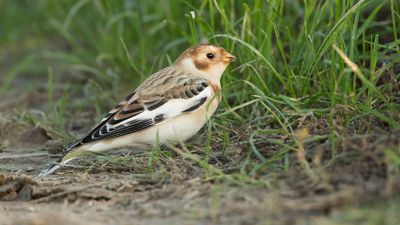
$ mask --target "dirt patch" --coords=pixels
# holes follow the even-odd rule
[[[37,183],[31,178],[27,176],[16,176],[18,177],[12,176],[14,177],[7,176],[3,174],[0,174],[0,200],[2,201],[21,200],[29,200],[33,197],[32,196],[33,187],[37,185]]]
[[[5,151],[9,148],[14,150],[12,151],[15,152],[15,149],[21,149],[31,147],[35,148],[44,144],[48,141],[52,139],[51,134],[44,129],[38,126],[34,126],[24,123],[9,119],[5,119],[0,117],[0,142],[1,150]]]
[[[178,184],[164,184],[160,186],[153,184],[137,182],[127,174],[117,175],[113,174],[83,175],[74,178],[68,178],[38,179],[34,178],[37,182],[32,193],[32,199],[27,202],[2,202],[1,207],[0,221],[14,221],[11,223],[31,224],[39,220],[43,224],[52,224],[52,218],[64,223],[71,222],[70,219],[76,219],[73,224],[81,224],[86,221],[91,221],[97,224],[131,224],[132,219],[137,224],[174,224],[189,221],[206,224],[215,223],[252,224],[259,220],[260,212],[264,203],[264,198],[258,198],[265,194],[257,196],[253,189],[254,196],[249,195],[238,187],[232,189],[227,186],[213,185],[209,183],[203,183],[198,179],[191,180]],[[29,219],[19,220],[19,212],[28,210]],[[250,209],[255,210],[252,214],[242,216]],[[61,209],[57,216],[50,212]]]
[[[203,179],[204,174],[193,173],[199,167],[178,156],[171,162],[165,164],[167,171],[154,173],[146,172],[150,154],[141,154],[126,156],[122,155],[117,159],[86,161],[85,168],[65,168],[55,175],[43,178],[22,175],[23,167],[34,167],[32,174],[38,174],[42,165],[52,160],[48,155],[38,156],[38,162],[20,159],[24,164],[18,163],[20,169],[1,175],[0,196],[1,196],[0,221],[8,221],[12,224],[53,224],[55,220],[60,224],[133,224],[172,224],[188,223],[193,224],[254,224],[258,223],[289,224],[312,224],[316,221],[324,221],[344,209],[356,205],[363,205],[396,197],[400,189],[400,176],[392,173],[385,160],[390,160],[382,153],[386,149],[395,149],[399,144],[398,134],[383,137],[368,136],[356,138],[345,138],[340,141],[339,146],[343,146],[338,153],[343,155],[335,162],[329,162],[329,157],[324,155],[326,145],[322,144],[315,148],[314,153],[306,156],[315,174],[314,180],[305,173],[300,163],[294,165],[285,173],[269,173],[268,185],[248,185],[244,183],[237,185],[228,181],[231,175],[227,174],[222,180],[214,175],[207,179]],[[27,213],[22,220],[19,216],[22,212]]]

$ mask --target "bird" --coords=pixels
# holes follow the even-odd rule
[[[189,48],[182,53],[173,64],[151,75],[129,95],[121,101],[93,128],[74,142],[64,148],[62,157],[42,171],[38,176],[47,176],[74,159],[86,153],[100,153],[110,150],[123,147],[133,147],[141,149],[148,149],[160,144],[179,142],[184,142],[196,134],[206,123],[216,110],[221,100],[221,77],[228,65],[237,58],[220,46],[208,44],[201,44]]]

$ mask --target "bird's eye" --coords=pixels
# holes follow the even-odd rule
[[[207,53],[207,55],[206,55],[208,59],[213,59],[214,58],[214,54],[212,53]]]

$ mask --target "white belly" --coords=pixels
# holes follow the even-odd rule
[[[174,142],[185,141],[197,133],[214,113],[218,106],[219,102],[219,98],[215,98],[211,100],[208,100],[200,107],[197,110],[183,114],[170,120],[164,121],[154,126],[139,132],[113,139],[102,141],[88,145],[82,146],[82,149],[97,152],[105,151],[110,149],[131,146],[142,148],[147,148],[156,144],[161,144],[169,142]]]

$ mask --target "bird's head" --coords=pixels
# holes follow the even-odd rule
[[[235,57],[219,46],[206,44],[200,44],[202,45],[195,46],[188,49],[182,53],[175,63],[175,65],[180,66],[192,73],[196,75],[197,74],[205,76],[207,79],[219,81],[223,72],[228,65],[236,59]]]

